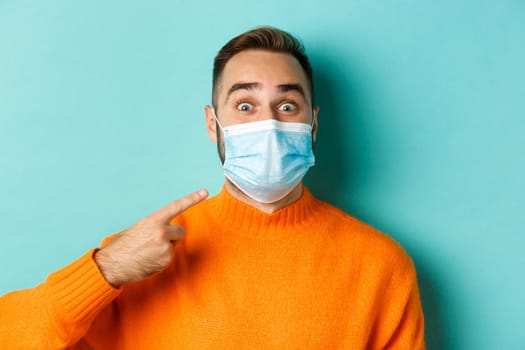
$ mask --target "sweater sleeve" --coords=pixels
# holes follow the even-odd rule
[[[391,334],[384,349],[400,349],[425,350],[424,333],[424,320],[422,308],[420,300],[415,268],[411,259],[406,256],[406,263],[398,276],[394,275],[391,281],[387,299],[386,300],[387,304],[385,318],[390,324]]]
[[[109,285],[100,271],[93,258],[95,250],[91,250],[83,256],[69,265],[49,275],[46,281],[34,288],[12,292],[0,297],[0,337],[3,347],[9,349],[55,349],[78,348],[82,338],[88,330],[93,319],[117,297],[121,291]]]

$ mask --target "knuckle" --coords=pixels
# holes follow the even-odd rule
[[[150,214],[142,219],[137,223],[140,223],[142,225],[147,225],[155,223],[157,221],[155,216],[152,214]]]

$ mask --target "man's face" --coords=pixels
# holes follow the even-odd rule
[[[223,127],[268,119],[274,119],[285,122],[313,123],[313,135],[314,139],[317,128],[317,117],[318,107],[312,108],[311,98],[306,76],[299,63],[294,57],[288,54],[259,50],[246,50],[235,55],[226,64],[217,88],[217,117]],[[224,146],[221,141],[223,139],[221,133],[217,133],[215,120],[210,106],[206,106],[206,119],[208,134],[211,140],[220,144],[218,146],[222,161],[224,158]]]

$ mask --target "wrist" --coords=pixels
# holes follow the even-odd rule
[[[103,249],[96,249],[93,255],[93,258],[101,273],[107,282],[114,288],[119,288],[122,283],[118,277],[118,275],[114,269],[115,265],[111,258],[106,252],[103,247]]]

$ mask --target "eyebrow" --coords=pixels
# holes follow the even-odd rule
[[[259,89],[259,91],[262,87],[262,84],[257,82],[240,82],[242,83],[237,83],[231,86],[227,93],[226,100],[227,102],[229,99],[231,94],[239,90],[252,90]]]
[[[296,83],[287,83],[289,84],[284,84],[278,85],[278,88],[280,92],[284,92],[295,91],[299,93],[302,97],[305,102],[307,102],[306,96],[305,92],[303,88],[300,84]]]
[[[258,82],[241,82],[232,85],[228,91],[226,98],[226,101],[228,101],[232,93],[239,90],[258,90],[262,89],[262,84]],[[305,102],[307,101],[306,96],[304,89],[300,84],[296,83],[287,83],[285,84],[281,84],[277,86],[278,92],[283,92],[296,91],[301,95]]]

